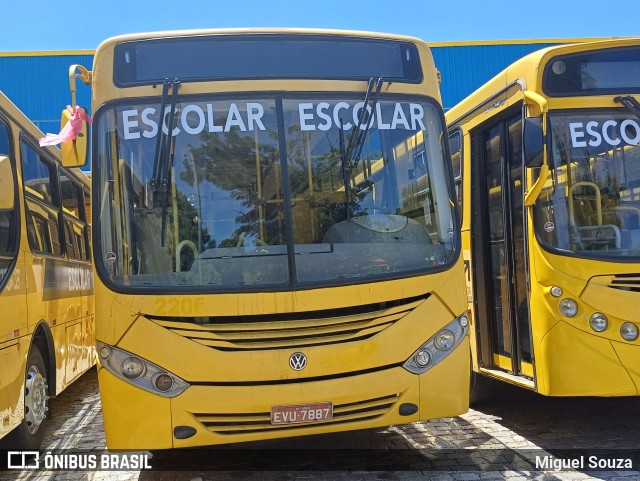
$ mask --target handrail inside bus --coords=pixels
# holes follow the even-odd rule
[[[574,199],[573,194],[575,189],[583,186],[592,188],[595,194],[596,210],[596,217],[597,225],[602,225],[602,214],[601,193],[598,185],[592,182],[582,181],[581,182],[577,182],[572,185],[569,190],[568,201],[569,199],[569,209],[570,219],[575,223],[574,214],[575,216]]]
[[[177,245],[176,250],[176,272],[181,272],[181,250],[186,246],[192,249],[194,255],[194,259],[198,258],[199,252],[197,246],[192,241],[188,240],[183,240]]]

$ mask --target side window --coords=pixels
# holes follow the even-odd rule
[[[13,257],[17,250],[18,242],[18,225],[17,223],[19,210],[15,208],[15,204],[10,208],[4,209],[0,209],[0,282],[2,282],[7,272]],[[9,126],[0,120],[0,156],[8,157],[9,162],[13,162],[13,158],[10,145]],[[16,173],[14,164],[13,175],[13,179],[6,179],[15,184],[15,179]]]
[[[85,241],[87,256],[87,260],[89,260],[91,255],[91,244],[92,246],[91,237],[92,211],[91,208],[91,198],[90,194],[87,190],[83,190],[84,205],[85,219],[87,227],[85,230]]]
[[[452,170],[453,171],[457,200],[459,214],[459,218],[462,219],[462,197],[463,193],[462,180],[462,136],[460,131],[452,132],[449,137],[451,154]]]
[[[26,143],[21,142],[22,159],[23,181],[27,192],[53,206],[56,205],[53,186],[55,182],[55,167],[49,162],[41,157],[36,150]]]
[[[27,229],[30,246],[33,251],[57,255],[62,255],[62,234],[59,229],[59,213],[56,184],[56,169],[54,164],[41,155],[30,145],[23,141],[21,145],[23,179],[25,194]]]
[[[60,180],[60,187],[62,208],[65,226],[64,230],[67,256],[71,259],[88,260],[87,237],[87,227],[85,213],[85,194],[81,185],[67,175],[65,171],[61,169]]]

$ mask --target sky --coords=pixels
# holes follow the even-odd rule
[[[0,52],[60,50],[95,50],[104,39],[121,34],[165,30],[209,28],[258,27],[300,27],[375,31],[419,37],[427,42],[448,42],[463,41],[640,36],[640,24],[637,20],[640,0],[537,0],[533,2],[513,0],[288,0],[255,1],[243,0],[114,0],[66,2],[51,0],[2,1],[2,32],[0,36]]]

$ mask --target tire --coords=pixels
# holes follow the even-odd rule
[[[49,378],[41,352],[37,346],[33,345],[28,357],[25,378],[24,401],[24,417],[22,422],[12,434],[12,443],[18,448],[27,450],[32,449],[38,449],[42,443],[46,426],[48,422],[49,403],[48,386]]]
[[[470,390],[470,406],[478,406],[490,400],[492,393],[492,381],[476,372],[471,369]]]

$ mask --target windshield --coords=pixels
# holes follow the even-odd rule
[[[629,256],[639,257],[640,251],[640,120],[625,110],[612,111],[595,111],[566,114],[550,114],[549,121],[551,135],[550,176],[536,204],[536,228],[539,238],[549,247],[570,251],[582,256],[627,260]]]
[[[97,140],[95,203],[99,220],[96,259],[113,284],[146,287],[204,287],[214,290],[345,283],[425,273],[451,262],[456,254],[457,242],[441,116],[435,104],[422,99],[380,99],[372,109],[375,114],[365,135],[350,142],[364,104],[360,98],[277,99],[260,97],[219,99],[178,100],[169,153],[169,183],[154,178],[160,102],[104,108],[97,116],[94,130]],[[163,132],[168,133],[170,107],[166,105]]]

